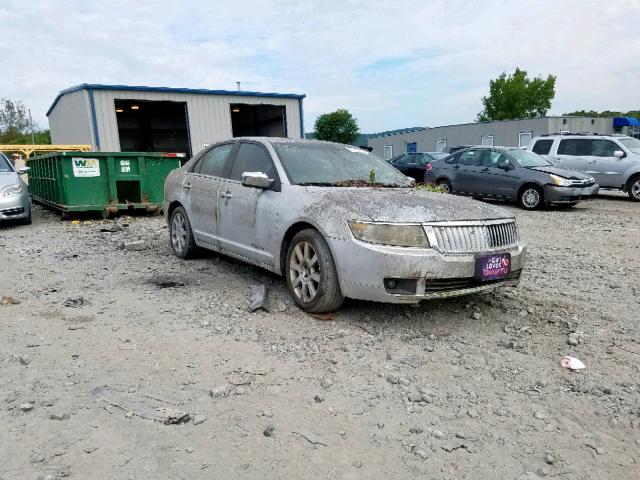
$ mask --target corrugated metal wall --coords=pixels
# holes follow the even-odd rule
[[[482,136],[493,136],[493,145],[519,147],[520,133],[531,133],[533,137],[541,135],[566,131],[573,133],[589,133],[610,134],[614,133],[612,120],[608,118],[544,117],[540,118],[467,124],[429,128],[425,130],[411,133],[380,137],[369,138],[368,145],[373,148],[373,153],[384,158],[385,146],[392,146],[393,156],[406,152],[408,143],[417,142],[417,151],[437,151],[438,140],[446,140],[446,152],[451,147],[461,145],[482,145]]]
[[[287,136],[294,138],[301,138],[299,99],[277,98],[271,97],[172,93],[118,90],[93,90],[97,124],[100,140],[100,151],[120,151],[114,99],[124,100],[128,99],[141,100],[186,102],[188,114],[189,130],[192,152],[194,154],[201,150],[204,144],[209,144],[232,137],[232,130],[230,104],[234,103],[279,105],[286,107]]]
[[[92,134],[88,95],[85,89],[67,94],[60,98],[54,109],[51,112],[48,118],[51,135],[52,144],[86,144],[95,145]]]

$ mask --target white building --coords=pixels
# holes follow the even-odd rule
[[[96,151],[156,151],[185,153],[188,158],[201,150],[204,145],[228,138],[242,136],[271,136],[299,138],[303,137],[303,100],[306,95],[177,88],[115,85],[82,84],[60,92],[47,113],[53,144],[91,144]]]

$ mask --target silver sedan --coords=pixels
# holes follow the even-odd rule
[[[418,190],[409,179],[381,159],[359,148],[326,142],[272,138],[239,138],[210,146],[168,176],[165,185],[165,216],[169,225],[170,245],[175,255],[182,258],[192,257],[201,249],[219,252],[285,276],[291,296],[304,311],[325,312],[337,309],[346,298],[396,303],[416,303],[422,300],[468,294],[505,285],[517,285],[525,260],[525,247],[520,243],[513,215],[500,208],[473,200]]]
[[[25,224],[31,224],[31,201],[29,197],[26,183],[20,177],[20,175],[28,172],[29,168],[25,166],[17,171],[4,154],[0,151],[0,221],[5,220],[13,220]]]

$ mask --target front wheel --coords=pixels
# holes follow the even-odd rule
[[[519,202],[522,207],[527,210],[533,210],[537,209],[541,207],[543,203],[543,193],[541,189],[536,186],[532,185],[530,186],[526,186],[521,192],[519,198]]]
[[[627,190],[630,198],[635,201],[640,201],[640,176],[634,176],[629,182]]]
[[[289,291],[294,300],[302,310],[312,313],[324,313],[334,311],[340,307],[344,299],[341,292],[336,268],[331,252],[327,243],[320,233],[312,228],[301,231],[294,236],[287,251],[286,275]]]
[[[446,180],[441,180],[437,182],[437,186],[441,187],[444,191],[446,193],[453,193],[453,189],[452,185],[449,180],[444,179]]]
[[[23,219],[22,219],[20,223],[24,225],[31,225],[32,223],[32,209],[30,205],[28,208],[28,216]]]
[[[189,219],[184,208],[181,206],[175,209],[172,213],[169,227],[170,245],[173,252],[177,257],[184,259],[193,258],[197,253],[197,247],[194,238]]]

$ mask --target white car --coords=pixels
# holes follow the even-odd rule
[[[533,138],[527,149],[544,157],[557,166],[563,168],[576,170],[592,176],[602,189],[618,189],[628,193],[631,199],[640,202],[640,140],[629,136],[607,135],[558,134]]]

